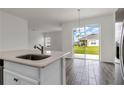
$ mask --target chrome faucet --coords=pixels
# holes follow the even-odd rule
[[[42,45],[39,44],[40,47],[39,47],[36,45],[34,46],[34,49],[37,49],[41,51],[41,54],[43,54],[44,53],[44,47]],[[40,48],[41,47],[41,48]]]

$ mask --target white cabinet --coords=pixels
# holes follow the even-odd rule
[[[19,81],[17,76],[16,78],[16,76],[9,73],[5,71],[4,72],[4,85],[7,85],[5,84],[10,85],[19,85]]]
[[[54,62],[43,68],[38,68],[25,65],[17,63],[6,61],[4,61],[4,84],[7,85],[59,85],[63,84],[62,71],[62,64],[61,66],[62,61],[61,58],[59,59]]]
[[[39,84],[39,82],[28,77],[21,75],[17,73],[6,70],[4,70],[4,85],[35,85]]]
[[[57,60],[57,61],[51,64],[43,69],[40,69],[40,82],[44,85],[58,85],[62,84],[62,73],[61,66],[61,62],[60,61],[62,60]]]

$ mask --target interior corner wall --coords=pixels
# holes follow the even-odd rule
[[[114,14],[109,14],[107,15],[101,16],[92,18],[88,18],[83,20],[81,20],[81,26],[92,24],[100,24],[101,28],[100,35],[100,61],[105,62],[114,62],[115,60],[115,25]],[[73,38],[72,29],[78,27],[78,25],[76,24],[78,24],[76,20],[75,22],[71,22],[63,24],[62,28],[63,30],[62,37],[63,39],[62,38],[63,45],[62,43],[63,47],[63,51],[72,51],[73,42]]]

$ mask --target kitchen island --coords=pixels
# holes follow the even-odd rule
[[[17,50],[15,51],[0,52],[0,59],[3,59],[4,61],[4,84],[7,85],[40,85],[60,85],[65,84],[66,80],[65,79],[65,66],[64,68],[65,62],[64,57],[70,53],[70,52],[51,51],[46,51],[45,50],[44,55],[48,55],[51,56],[45,59],[39,60],[33,60],[18,58],[16,57],[27,54],[31,54],[40,55],[40,53],[39,51],[31,50]]]

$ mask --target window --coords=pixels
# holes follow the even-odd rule
[[[51,38],[49,37],[45,37],[45,46],[47,47],[51,47]]]

